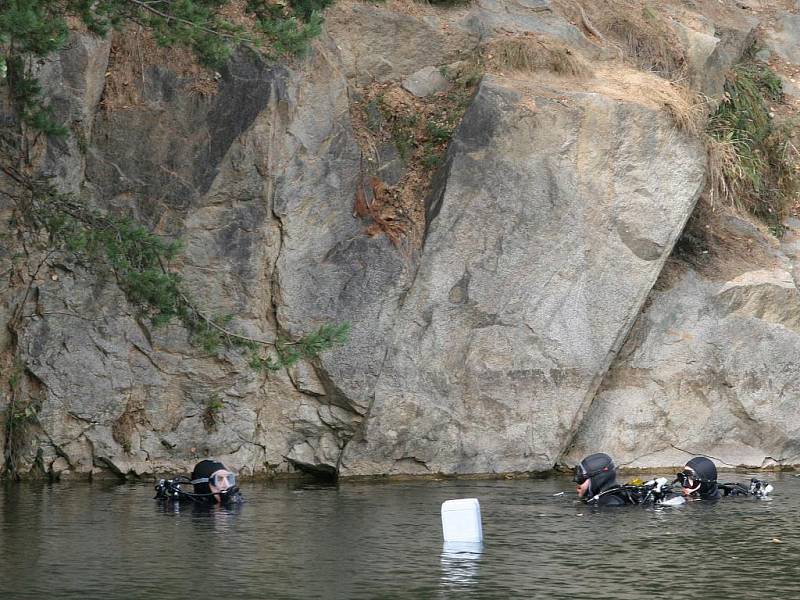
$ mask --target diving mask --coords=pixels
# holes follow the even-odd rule
[[[208,483],[210,485],[222,490],[235,488],[237,479],[235,474],[231,472],[221,470],[214,473],[209,477],[192,480],[192,484]]]
[[[694,481],[696,477],[695,472],[686,469],[676,474],[676,478],[675,481],[680,483],[681,487],[688,488],[694,487],[695,484]]]
[[[581,485],[588,479],[600,474],[614,469],[613,463],[594,470],[587,473],[582,464],[577,465],[574,470],[573,480],[576,484]]]
[[[581,465],[577,465],[574,470],[573,480],[576,484],[580,485],[584,483],[588,478],[588,477]]]

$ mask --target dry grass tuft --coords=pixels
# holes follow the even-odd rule
[[[218,77],[212,70],[200,65],[194,54],[188,49],[180,47],[165,48],[158,45],[152,34],[140,26],[132,26],[126,30],[113,35],[105,88],[101,104],[105,110],[126,109],[141,105],[146,97],[147,71],[154,66],[166,66],[182,80],[190,97],[198,99],[206,99],[216,94],[218,87]]]
[[[709,204],[713,208],[719,200],[729,205],[735,205],[735,190],[732,182],[740,180],[745,176],[739,158],[739,153],[736,148],[735,143],[731,140],[718,140],[709,135],[704,137],[707,154],[708,198]]]
[[[677,128],[693,136],[701,135],[705,128],[708,114],[713,107],[707,98],[689,89],[685,85],[665,80],[652,74],[621,65],[600,65],[596,68],[595,77],[585,82],[578,82],[576,88],[599,93],[626,102],[637,102],[665,112],[670,115]]]
[[[547,71],[562,75],[576,77],[588,77],[591,73],[591,69],[587,61],[572,48],[560,41],[530,34],[515,36],[507,36],[494,41],[489,44],[485,53],[491,65],[498,69],[505,69],[523,72]]]
[[[362,180],[356,192],[356,198],[354,203],[353,216],[371,221],[365,230],[366,234],[372,237],[383,233],[397,247],[406,236],[408,226],[403,215],[398,213],[394,204],[392,196],[392,191],[383,181],[373,176],[368,176]]]
[[[667,79],[677,79],[685,75],[686,67],[686,57],[683,45],[670,17],[659,10],[659,3],[639,0],[556,0],[556,4],[565,15],[576,23],[581,23],[587,32],[601,41],[615,45],[622,54],[630,58],[641,69],[654,72]]]
[[[652,92],[655,97],[660,99],[664,108],[679,129],[695,137],[700,136],[704,130],[707,122],[709,107],[708,100],[703,96],[692,91],[684,85],[670,83],[669,88],[655,89]]]
[[[409,251],[420,248],[425,227],[425,198],[429,192],[432,178],[444,158],[450,140],[474,93],[483,71],[479,55],[442,68],[442,73],[450,82],[449,90],[424,98],[416,98],[395,82],[375,83],[359,90],[350,106],[353,126],[362,151],[360,182],[353,202],[353,216],[365,222],[364,234],[371,236],[384,235],[395,245]],[[380,149],[384,152],[392,146],[398,155],[391,162],[399,161],[403,172],[398,181],[394,175],[390,184],[382,179]]]

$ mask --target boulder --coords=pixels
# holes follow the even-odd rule
[[[551,0],[476,0],[470,7],[470,11],[458,20],[458,25],[465,30],[471,31],[480,36],[480,40],[486,40],[496,35],[533,33],[557,38],[569,45],[587,51],[598,49],[581,33],[577,27],[565,19],[558,13]]]
[[[426,97],[447,90],[450,84],[443,76],[438,68],[429,66],[414,73],[403,81],[402,87],[415,96],[420,97]]]
[[[782,88],[785,95],[796,100],[800,100],[800,83],[793,79],[784,75],[780,76],[782,83]]]
[[[679,261],[666,270],[592,404],[563,462],[572,465],[583,456],[599,450],[610,453],[622,465],[632,467],[679,467],[693,454],[713,455],[721,466],[760,467],[800,463],[800,408],[796,402],[800,389],[796,368],[800,350],[800,298],[795,277],[800,229],[790,229],[781,252],[765,254],[761,268],[753,266],[742,272],[726,272],[720,258],[713,257],[702,270]],[[739,227],[728,232],[747,240],[748,250],[775,245],[756,229]]]
[[[721,22],[714,22],[700,16],[687,20],[692,26],[674,20],[675,29],[684,45],[691,84],[693,88],[708,96],[717,97],[724,91],[725,75],[741,58],[752,45],[755,38],[755,32],[759,22],[755,18],[744,15],[740,15],[735,18],[729,16]]]
[[[634,338],[640,343],[624,350],[625,359],[615,364],[595,399],[571,450],[566,454],[565,463],[572,464],[599,448],[613,455],[621,465],[632,467],[665,467],[682,465],[690,454],[704,454],[717,457],[723,465],[756,467],[798,463],[800,448],[795,425],[799,416],[793,397],[799,392],[792,363],[797,350],[798,294],[786,272],[768,272],[753,274],[727,286],[712,285],[699,279],[690,271],[671,291],[655,295]],[[783,315],[758,314],[782,304],[790,306]]]
[[[428,209],[429,225],[419,269],[404,301],[363,432],[346,446],[339,472],[346,477],[370,474],[490,473],[549,469],[554,465],[634,320],[696,201],[704,181],[704,154],[700,144],[679,131],[657,107],[594,92],[590,81],[583,91],[487,76],[454,136],[440,180]]]
[[[478,36],[472,31],[449,24],[455,18],[449,14],[442,14],[434,10],[427,11],[421,4],[413,14],[404,14],[386,6],[357,3],[338,3],[326,12],[326,31],[333,45],[337,48],[347,77],[360,84],[404,78],[427,66],[445,64],[474,49],[478,43]],[[464,11],[455,8],[457,15]]]
[[[774,53],[784,60],[788,62],[800,65],[800,33],[800,14],[781,13],[774,28],[765,31],[764,40],[766,46]]]

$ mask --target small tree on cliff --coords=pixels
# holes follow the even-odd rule
[[[293,364],[302,357],[310,358],[347,339],[349,324],[325,324],[297,340],[280,337],[273,340],[255,338],[230,329],[231,315],[208,315],[192,301],[182,287],[179,274],[170,269],[170,262],[180,250],[178,242],[168,241],[128,218],[118,217],[88,208],[70,195],[59,193],[48,181],[36,175],[20,141],[43,134],[56,137],[67,135],[67,129],[56,120],[34,74],[37,61],[64,47],[69,33],[69,23],[80,23],[98,36],[132,22],[149,29],[162,46],[182,45],[191,48],[202,63],[213,67],[224,63],[236,47],[244,46],[264,56],[303,53],[310,38],[320,32],[320,12],[331,0],[290,0],[288,4],[259,0],[236,2],[232,0],[4,0],[0,5],[0,84],[5,87],[18,120],[16,136],[5,136],[0,130],[0,167],[13,186],[0,186],[0,192],[10,198],[16,208],[15,223],[28,232],[46,232],[47,247],[69,252],[88,267],[101,266],[111,271],[131,304],[158,326],[177,317],[187,328],[196,344],[213,353],[223,346],[236,347],[248,353],[251,367],[275,370]]]
[[[0,80],[7,85],[19,116],[32,129],[50,134],[63,134],[64,130],[53,118],[36,80],[31,74],[31,67],[36,61],[63,47],[68,35],[68,22],[79,22],[96,35],[106,35],[109,30],[133,23],[143,26],[152,32],[157,42],[165,46],[181,45],[192,49],[201,62],[209,66],[220,66],[237,46],[245,46],[266,56],[304,53],[310,39],[319,34],[322,22],[320,11],[332,0],[291,0],[287,3],[264,0],[247,0],[241,3],[230,0],[4,0],[0,5]]]

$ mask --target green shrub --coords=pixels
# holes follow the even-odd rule
[[[252,20],[243,24],[235,23],[225,16],[225,9],[231,5],[231,0],[185,0],[165,2],[135,2],[128,0],[6,0],[0,3],[0,81],[8,85],[19,117],[30,129],[61,137],[67,132],[54,116],[29,66],[33,59],[43,58],[63,47],[69,32],[68,19],[77,18],[92,32],[101,35],[130,23],[145,26],[161,46],[182,46],[191,48],[202,64],[218,69],[228,59],[235,48],[244,45],[272,57],[279,55],[302,55],[308,47],[309,41],[321,32],[322,19],[321,12],[332,0],[293,0],[286,6],[263,0],[248,0],[244,11]]]
[[[47,183],[28,181],[27,187],[30,194],[17,208],[20,218],[19,224],[33,230],[47,233],[49,247],[67,252],[90,270],[107,269],[112,272],[120,289],[125,293],[127,300],[157,327],[177,319],[188,329],[192,343],[210,354],[217,354],[222,348],[239,349],[247,352],[251,366],[273,370],[293,364],[301,358],[312,358],[334,346],[346,342],[350,324],[326,324],[294,341],[281,337],[274,341],[253,339],[232,329],[233,315],[209,316],[199,309],[183,289],[180,275],[168,268],[182,248],[179,242],[162,238],[127,218],[109,215],[87,208],[68,195],[59,193]]]
[[[38,422],[38,415],[40,407],[23,389],[22,380],[24,369],[21,363],[17,363],[12,366],[7,374],[3,373],[0,377],[0,381],[6,377],[9,401],[6,407],[4,431],[5,444],[3,462],[11,473],[16,473],[21,456],[26,446],[30,431]]]
[[[216,429],[218,416],[224,406],[223,401],[215,394],[211,396],[201,416],[204,427],[209,433]]]
[[[710,118],[708,128],[712,184],[715,192],[741,209],[750,212],[761,219],[777,232],[790,204],[798,192],[798,181],[794,148],[790,142],[790,124],[779,127],[775,125],[768,103],[782,100],[781,80],[765,65],[749,61],[735,68],[726,82],[724,99],[715,114]]]

